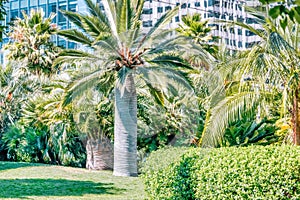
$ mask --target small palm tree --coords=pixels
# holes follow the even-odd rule
[[[89,15],[80,14],[66,11],[62,11],[65,16],[71,21],[78,26],[79,29],[64,30],[59,32],[60,35],[84,45],[87,51],[77,50],[65,50],[61,52],[59,57],[55,63],[67,62],[82,61],[97,65],[97,69],[74,83],[70,87],[65,103],[69,102],[81,93],[77,92],[82,91],[96,84],[103,75],[112,74],[116,79],[114,86],[115,109],[114,130],[114,175],[123,176],[137,176],[137,100],[135,78],[139,78],[145,81],[149,87],[157,97],[161,97],[166,88],[174,82],[178,82],[191,89],[189,84],[179,70],[188,68],[189,66],[178,54],[173,52],[179,51],[183,54],[196,52],[205,57],[205,52],[199,53],[199,49],[182,37],[172,37],[168,34],[171,30],[162,30],[177,12],[177,7],[163,15],[151,29],[147,33],[143,33],[141,29],[141,17],[143,5],[143,0],[106,0],[102,1],[105,9],[104,14],[99,7],[90,0],[85,0],[89,11]]]
[[[57,30],[56,24],[52,24],[52,21],[55,16],[53,13],[48,18],[44,18],[44,12],[41,10],[31,10],[30,16],[23,12],[24,19],[19,18],[15,19],[12,26],[9,35],[10,39],[9,43],[4,46],[4,49],[9,51],[7,58],[9,60],[18,62],[22,71],[28,72],[39,76],[43,74],[48,76],[52,74],[57,72],[58,69],[53,65],[53,61],[57,56],[59,49],[51,41],[51,36],[55,34]]]
[[[201,15],[197,13],[191,16],[189,15],[182,17],[182,24],[179,24],[179,26],[180,27],[176,28],[176,31],[185,36],[190,37],[195,41],[195,43],[199,44],[207,51],[212,54],[214,54],[218,52],[218,47],[212,43],[218,41],[218,37],[214,36],[211,34],[212,28],[208,26],[208,20],[202,20]]]
[[[282,96],[281,103],[282,116],[287,119],[291,116],[292,120],[293,138],[293,143],[300,146],[300,129],[299,106],[300,97],[299,94],[300,87],[299,70],[299,44],[298,40],[299,36],[299,24],[293,22],[288,20],[285,29],[282,28],[279,21],[273,20],[265,14],[250,10],[249,11],[263,27],[262,31],[245,24],[238,22],[233,23],[251,31],[262,38],[262,42],[254,46],[248,51],[241,54],[244,56],[235,66],[239,66],[235,72],[240,81],[236,82],[230,87],[234,92],[223,100],[216,106],[210,110],[209,117],[207,119],[202,142],[202,146],[215,146],[223,137],[225,128],[229,122],[239,119],[244,111],[250,111],[257,112],[256,108],[264,109],[267,114],[267,108],[274,104],[273,97]]]

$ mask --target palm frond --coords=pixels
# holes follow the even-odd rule
[[[207,116],[205,123],[200,145],[203,147],[213,147],[217,146],[224,136],[225,130],[228,127],[229,123],[241,118],[243,113],[247,111],[251,111],[253,112],[256,108],[261,97],[257,92],[249,91],[241,92],[234,95],[226,98],[220,102],[214,107],[208,111]]]
[[[151,84],[152,87],[155,88],[159,89],[163,91],[167,91],[169,89],[181,87],[183,87],[189,91],[189,92],[193,92],[193,88],[187,77],[183,73],[173,69],[154,66],[152,67],[141,67],[137,68],[137,74],[140,74],[142,79],[148,84]]]
[[[192,68],[188,62],[178,56],[174,55],[159,55],[153,59],[148,61],[150,63],[154,63],[158,65],[166,66],[183,68],[188,69],[192,69]]]
[[[161,16],[155,24],[146,34],[141,40],[138,45],[137,49],[139,49],[146,43],[148,39],[150,39],[152,35],[156,33],[156,31],[157,31],[163,28],[166,24],[170,22],[173,17],[178,13],[179,8],[178,6],[167,12],[162,16]]]
[[[71,29],[67,30],[61,30],[58,32],[58,36],[59,35],[66,38],[67,39],[78,43],[85,44],[89,46],[91,46],[93,41],[88,37],[80,31],[79,31],[76,29]]]
[[[98,4],[94,4],[92,0],[85,0],[85,2],[89,10],[89,13],[94,16],[98,18],[98,19],[105,24],[108,24],[108,21],[106,16],[101,10],[99,5]]]
[[[117,2],[117,9],[118,7],[117,14],[118,14],[117,19],[117,27],[118,33],[121,33],[126,32],[132,28],[131,25],[132,25],[133,13],[133,9],[131,8],[131,4],[130,0],[120,0],[118,1]]]
[[[110,34],[110,29],[109,25],[102,22],[97,18],[93,16],[81,16],[82,27],[83,27],[86,33],[94,38],[96,38],[101,34],[105,33]]]
[[[61,10],[60,11],[69,21],[73,23],[79,28],[84,31],[84,28],[82,26],[81,19],[80,17],[82,16],[78,13],[73,12],[69,11]]]
[[[104,7],[107,18],[111,28],[111,31],[112,35],[116,38],[119,47],[122,47],[119,37],[118,30],[117,32],[116,16],[113,16],[113,14],[116,14],[116,9],[113,1],[105,0],[102,1]]]
[[[100,80],[100,79],[107,71],[103,69],[99,69],[97,70],[80,77],[76,80],[71,83],[67,88],[67,92],[64,98],[64,100],[62,106],[65,106],[72,102],[74,99],[78,97],[83,95],[85,91],[89,88],[94,88],[96,84],[94,84]]]
[[[100,58],[92,54],[84,52],[79,50],[71,49],[65,49],[59,53],[59,57],[53,62],[53,65],[57,65],[63,63],[73,63],[73,62],[85,60],[85,61],[92,60],[99,60]]]

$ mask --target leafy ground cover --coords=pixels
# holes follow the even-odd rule
[[[12,162],[0,162],[0,183],[1,187],[0,194],[0,199],[73,199],[105,199],[109,200],[122,199],[145,199],[144,190],[142,182],[140,178],[128,177],[118,177],[112,176],[112,171],[90,171],[85,169],[39,164],[18,163]]]

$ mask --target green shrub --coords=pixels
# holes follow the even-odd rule
[[[169,171],[170,167],[174,161],[180,160],[180,157],[185,153],[186,153],[189,148],[185,147],[165,147],[167,148],[160,149],[151,153],[142,167],[141,170],[145,185],[145,190],[149,195],[153,199],[164,199],[165,196],[172,196],[173,194],[172,188],[168,182],[165,182],[166,179],[171,180],[170,177],[176,175],[171,172],[175,170],[170,170]],[[166,173],[165,169],[169,170],[168,173]]]
[[[249,146],[251,147],[208,149],[194,149],[184,154],[180,159],[169,165],[152,173],[151,179],[145,181],[147,191],[149,195],[150,199],[300,199],[300,148],[291,146],[269,146],[265,147],[259,146]],[[149,174],[144,176],[148,178]]]

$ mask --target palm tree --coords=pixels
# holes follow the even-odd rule
[[[65,103],[69,102],[80,94],[79,90],[83,91],[90,87],[95,85],[101,76],[111,74],[116,78],[114,85],[115,111],[114,128],[114,170],[113,174],[119,176],[137,176],[137,100],[135,78],[143,79],[157,97],[162,97],[168,85],[177,82],[191,89],[189,84],[179,70],[190,67],[179,55],[173,52],[180,51],[181,54],[192,53],[198,53],[205,58],[206,54],[183,37],[171,37],[170,30],[162,30],[167,23],[174,17],[178,10],[177,7],[163,15],[151,29],[147,33],[143,33],[141,29],[141,16],[143,5],[143,0],[106,0],[102,1],[105,12],[103,13],[98,5],[94,4],[91,0],[85,0],[89,10],[89,15],[80,14],[66,11],[62,11],[65,16],[76,25],[79,29],[75,29],[60,31],[59,34],[69,39],[84,45],[87,51],[77,50],[63,50],[55,63],[80,61],[84,61],[98,66],[94,72],[84,77],[71,85],[68,92]]]
[[[273,98],[279,94],[282,98],[280,107],[283,118],[288,119],[290,115],[292,119],[293,139],[293,143],[300,146],[300,129],[299,106],[300,97],[299,92],[300,87],[299,70],[299,24],[293,22],[288,19],[286,28],[281,27],[278,20],[273,20],[265,14],[249,9],[249,11],[263,27],[263,30],[258,30],[248,25],[238,22],[233,23],[251,31],[261,37],[261,41],[258,45],[254,45],[249,51],[242,53],[244,58],[239,61],[236,73],[240,79],[239,84],[233,84],[231,88],[236,87],[235,92],[223,100],[216,106],[210,110],[210,115],[207,119],[202,142],[202,146],[215,146],[223,137],[225,128],[227,127],[229,122],[240,118],[244,111],[248,111],[257,112],[256,108],[265,109],[266,116],[269,108],[274,103]]]
[[[214,36],[211,34],[212,28],[208,26],[208,20],[202,20],[201,15],[197,13],[190,16],[191,15],[189,15],[182,17],[182,24],[179,24],[179,27],[175,29],[180,34],[185,36],[190,37],[195,41],[195,43],[199,44],[207,51],[212,54],[214,54],[218,52],[218,47],[212,43],[218,41],[218,37]]]
[[[24,11],[23,14],[24,19],[18,18],[14,20],[13,24],[10,28],[11,30],[9,34],[10,39],[9,43],[4,46],[4,49],[9,51],[8,60],[18,62],[19,66],[19,70],[23,71],[26,74],[34,74],[39,76],[44,75],[48,76],[56,73],[58,69],[57,70],[57,66],[53,65],[53,60],[56,58],[59,51],[58,47],[55,46],[51,40],[51,36],[55,34],[57,30],[56,24],[52,24],[52,21],[56,14],[51,14],[48,18],[44,18],[44,12],[41,10],[36,10],[32,9],[29,16]]]

